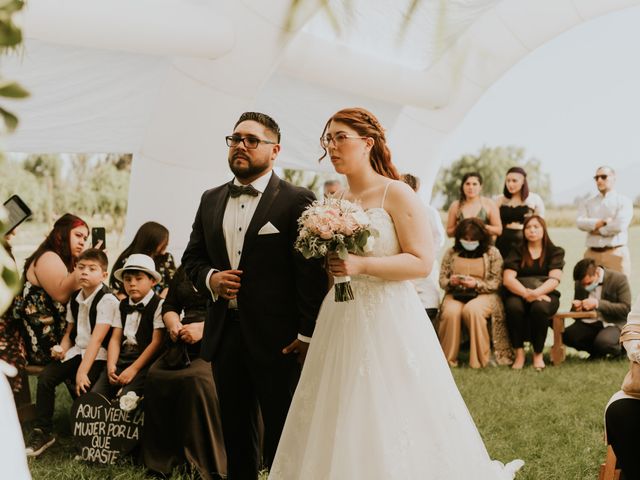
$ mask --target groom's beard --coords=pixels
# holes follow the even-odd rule
[[[242,180],[250,178],[255,178],[259,176],[269,169],[269,162],[268,157],[264,159],[264,164],[251,158],[247,155],[241,152],[237,152],[229,157],[229,167],[232,172],[238,179]],[[242,159],[241,161],[237,161],[237,159]]]

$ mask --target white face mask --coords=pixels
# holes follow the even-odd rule
[[[479,246],[480,242],[476,240],[474,241],[469,241],[462,239],[460,239],[460,243],[463,248],[468,251],[475,251]]]
[[[598,280],[597,278],[594,282],[584,287],[587,292],[592,292],[596,289],[599,284]]]

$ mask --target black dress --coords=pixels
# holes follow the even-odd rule
[[[535,353],[542,353],[550,318],[558,311],[560,293],[556,289],[548,294],[551,301],[536,301],[529,303],[519,296],[507,291],[505,296],[504,303],[507,319],[507,324],[512,345],[515,348],[522,348],[525,340],[530,340]],[[511,250],[504,262],[504,270],[509,269],[517,272],[517,278],[525,287],[533,289],[548,279],[549,271],[556,269],[562,269],[564,265],[564,249],[552,245],[546,253],[541,265],[536,258],[530,266],[521,266],[522,258],[522,252],[521,248]]]
[[[191,363],[186,369],[168,369],[166,356],[162,356],[151,366],[147,375],[145,389],[145,421],[142,451],[144,462],[149,469],[165,474],[170,474],[173,468],[186,464],[192,465],[203,479],[218,479],[226,475],[226,457],[221,427],[218,401],[210,363],[198,358],[200,347],[199,343],[186,346]],[[182,324],[205,321],[207,298],[197,292],[180,266],[170,284],[168,294],[162,308],[163,315],[167,312],[184,313]]]
[[[523,225],[526,218],[534,212],[529,206],[525,205],[512,206],[506,205],[501,205],[499,209],[502,224],[504,228],[501,235],[496,240],[496,246],[505,260],[512,250],[519,248],[523,240],[523,230],[508,228],[507,224],[516,223]]]

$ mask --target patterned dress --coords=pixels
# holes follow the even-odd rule
[[[24,287],[21,293],[16,296],[11,312],[13,319],[17,324],[25,344],[27,362],[32,365],[45,365],[51,361],[50,351],[53,346],[59,344],[64,334],[66,326],[66,305],[53,300],[43,288],[25,281]]]

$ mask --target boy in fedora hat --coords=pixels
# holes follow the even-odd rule
[[[106,369],[92,390],[111,398],[114,394],[121,396],[131,392],[141,395],[143,391],[147,370],[159,352],[163,343],[164,329],[161,313],[162,300],[153,290],[153,286],[161,279],[161,275],[156,271],[153,259],[145,254],[133,254],[128,257],[123,267],[114,272],[115,278],[123,283],[128,297],[120,302],[119,311],[115,316],[113,322],[113,330],[108,349]]]

